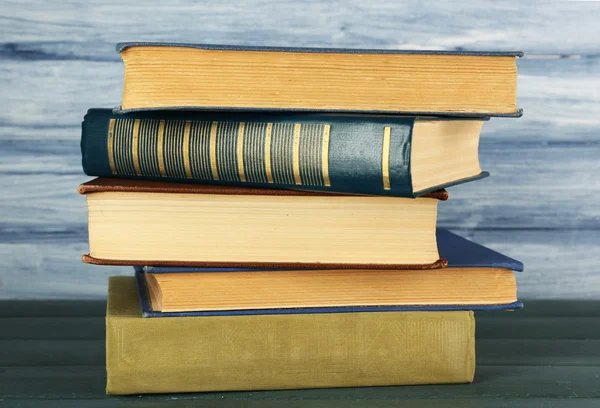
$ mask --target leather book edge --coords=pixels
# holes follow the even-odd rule
[[[207,184],[200,184],[154,181],[142,180],[118,179],[99,177],[80,185],[76,190],[82,195],[99,192],[173,193],[182,194],[210,194],[233,195],[304,196],[348,196],[367,197],[364,195],[356,195],[328,192],[319,192],[295,190],[246,187],[227,186]],[[431,192],[428,192],[420,197],[432,198],[444,201],[448,199],[449,195],[446,190],[443,189]]]
[[[84,263],[99,265],[124,266],[148,266],[184,267],[186,266],[216,268],[221,267],[261,269],[259,268],[272,269],[366,269],[382,270],[386,269],[403,270],[421,270],[442,269],[447,267],[448,263],[447,259],[439,259],[435,262],[430,264],[368,264],[346,263],[313,263],[291,262],[233,262],[211,261],[204,262],[200,261],[186,261],[124,260],[118,260],[98,258],[86,254],[81,257]]]

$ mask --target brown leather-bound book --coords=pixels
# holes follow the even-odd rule
[[[231,267],[347,269],[352,268],[397,269],[430,269],[446,267],[447,262],[439,257],[436,239],[437,202],[449,198],[444,190],[416,198],[379,197],[265,189],[118,179],[99,178],[79,186],[79,192],[86,195],[88,203],[90,253],[82,258],[87,263],[114,265],[127,265]]]

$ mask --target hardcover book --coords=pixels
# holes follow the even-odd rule
[[[121,115],[105,109],[90,109],[83,120],[81,145],[83,168],[86,174],[93,176],[206,183],[361,194],[413,197],[453,185],[485,177],[487,173],[481,171],[478,155],[479,136],[484,119],[471,118],[444,118],[357,114],[353,115],[327,114],[247,112],[179,112],[175,111],[143,112]]]
[[[125,75],[122,109],[126,111],[149,109],[235,109],[397,113],[427,115],[446,115],[521,116],[516,101],[517,70],[516,58],[523,56],[521,52],[406,51],[392,50],[330,49],[251,47],[191,44],[146,43],[125,43],[116,45],[125,63]]]
[[[109,279],[109,287],[106,322],[106,346],[107,394],[174,393],[212,391],[286,389],[423,384],[466,383],[473,381],[475,366],[474,312],[465,311],[308,314],[193,317],[142,319],[133,277],[114,277]]]
[[[447,193],[443,190],[415,198],[375,197],[296,191],[106,178],[99,178],[79,186],[79,192],[87,196],[90,254],[83,261],[99,264],[130,265],[283,268],[353,269],[358,268],[389,269],[427,269],[444,267],[447,262],[439,257],[435,233],[438,201],[447,199]]]
[[[522,263],[443,229],[437,229],[437,239],[439,254],[448,260],[448,268],[432,270],[287,270],[185,268],[181,267],[135,267],[143,315],[147,317],[305,313],[323,313],[414,310],[469,310],[514,309],[522,307],[517,298],[517,288],[514,273],[524,270]]]

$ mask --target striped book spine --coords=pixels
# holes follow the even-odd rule
[[[118,119],[112,118],[109,123],[107,147],[110,169],[113,175],[158,177],[180,179],[191,179],[251,183],[321,186],[330,186],[328,157],[330,125],[314,123],[303,124],[295,123],[220,122],[214,121]]]
[[[84,119],[82,129],[82,162],[85,173],[91,176],[126,178],[286,189],[403,197],[415,197],[458,183],[462,183],[487,176],[485,172],[472,176],[414,191],[411,169],[413,131],[420,118],[395,115],[357,115],[267,112],[183,111],[154,111],[119,114],[107,109],[90,109]],[[467,119],[438,118],[426,120],[463,121]]]

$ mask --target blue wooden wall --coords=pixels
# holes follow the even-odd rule
[[[526,113],[522,119],[493,119],[484,126],[480,151],[483,168],[491,172],[492,177],[477,183],[451,188],[451,201],[441,204],[439,223],[525,262],[526,271],[518,276],[521,298],[600,298],[600,203],[600,2],[524,2],[520,5],[495,2],[435,2],[321,1],[306,0],[291,2],[271,0],[237,3],[147,0],[142,2],[72,0],[62,2],[1,0],[0,5],[0,256],[0,298],[80,298],[105,296],[107,276],[130,273],[128,268],[90,266],[80,263],[80,255],[87,252],[86,201],[74,189],[87,179],[80,169],[79,143],[81,119],[88,107],[112,107],[120,103],[123,69],[113,44],[122,41],[159,41],[267,45],[416,49],[523,50],[530,56],[519,61],[519,103]]]

